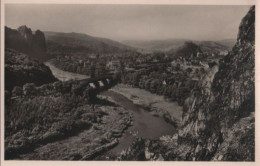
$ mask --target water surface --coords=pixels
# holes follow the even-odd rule
[[[124,96],[118,93],[111,91],[106,91],[102,93],[102,95],[111,97],[116,103],[117,104],[123,107],[128,111],[133,113],[133,126],[127,129],[126,134],[125,132],[121,138],[120,137],[119,143],[116,147],[108,151],[105,155],[106,156],[112,155],[116,155],[120,154],[120,152],[130,146],[133,141],[136,137],[149,138],[149,139],[158,138],[164,135],[172,135],[176,132],[176,128],[165,121],[163,118],[154,116],[150,113],[145,110],[140,106],[133,104],[134,103]]]
[[[49,67],[53,74],[58,80],[63,81],[67,81],[72,79],[75,80],[81,80],[85,79],[90,78],[89,76],[75,73],[64,71],[60,69],[59,69],[52,64],[51,61],[48,61],[44,63],[45,65]]]

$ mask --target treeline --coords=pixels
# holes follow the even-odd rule
[[[81,74],[90,75],[91,71],[91,67],[90,65],[88,66],[84,66],[84,64],[80,63],[77,61],[70,60],[63,58],[65,59],[59,58],[61,59],[55,59],[53,62],[54,65],[58,68],[65,71]]]
[[[105,79],[105,78],[101,80],[102,82],[102,86],[99,85],[101,84],[97,81],[85,80],[78,81],[80,80],[70,80],[65,82],[57,81],[53,83],[45,84],[41,86],[37,87],[34,83],[27,83],[21,87],[22,86],[16,86],[11,90],[13,91],[5,91],[5,96],[6,102],[10,101],[12,98],[21,97],[32,97],[37,96],[58,95],[62,95],[69,94],[75,96],[80,96],[82,97],[90,103],[94,101],[97,94],[101,91],[106,90],[117,84],[118,80],[118,76],[112,76],[109,78]],[[91,83],[96,87],[91,87],[90,84]]]
[[[149,70],[138,71],[131,73],[127,73],[122,75],[121,79],[123,83],[132,85],[139,88],[144,89],[156,94],[161,95],[173,101],[177,101],[179,105],[183,105],[185,99],[189,96],[192,89],[196,88],[197,84],[197,81],[191,80],[191,79],[187,77],[187,75],[181,73],[177,74],[168,74],[164,72],[156,70],[151,69],[147,69]]]
[[[73,60],[59,57],[61,58],[57,59],[56,59],[52,61],[53,65],[60,69],[66,71],[80,74],[89,75],[93,78],[94,77],[103,76],[107,74],[108,72],[107,68],[106,70],[106,65],[103,61],[103,63],[95,61],[91,62],[93,63],[82,62],[84,61],[80,62],[77,60]]]

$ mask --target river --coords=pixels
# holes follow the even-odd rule
[[[129,147],[135,138],[136,137],[148,138],[151,139],[158,138],[165,135],[172,135],[176,132],[176,128],[165,121],[163,118],[154,116],[152,114],[145,110],[139,105],[135,104],[129,99],[124,95],[114,91],[104,91],[100,95],[112,98],[118,106],[122,107],[133,114],[133,126],[129,127],[122,136],[119,140],[118,145],[104,153],[104,154],[96,158],[98,160],[105,160],[107,156],[112,156],[119,155],[121,151]],[[64,149],[69,148],[71,152],[75,147],[75,151],[80,147],[84,147],[84,143],[79,140],[83,139],[88,135],[88,131],[84,131],[76,136],[68,138],[64,140],[45,145],[35,150],[34,153],[45,153],[43,149],[55,149],[56,153],[63,154]],[[78,80],[88,78],[88,76],[86,76],[74,73],[63,71],[54,66],[49,62],[44,63],[51,68],[50,69],[55,77],[62,81],[66,81],[70,79],[76,79]],[[179,117],[180,108],[172,108],[176,113]],[[151,93],[156,97],[157,95]],[[165,104],[161,101],[160,103]],[[68,147],[68,143],[70,146]],[[29,156],[26,157],[30,158]]]
[[[49,67],[53,74],[58,80],[63,81],[67,81],[71,79],[76,80],[81,80],[85,79],[90,78],[89,76],[75,73],[64,71],[55,67],[52,63],[51,60],[44,63],[44,64]]]
[[[163,118],[154,116],[150,113],[145,110],[140,106],[133,104],[134,103],[124,96],[116,92],[112,91],[106,91],[101,94],[102,95],[107,96],[112,98],[118,105],[133,113],[134,117],[133,118],[133,122],[134,120],[133,126],[128,129],[120,139],[120,141],[118,145],[114,148],[108,151],[105,155],[107,156],[120,154],[120,152],[128,147],[133,141],[135,137],[150,138],[148,139],[158,138],[164,135],[172,135],[174,134],[176,130],[173,126],[166,122]]]

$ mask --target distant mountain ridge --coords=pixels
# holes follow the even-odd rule
[[[176,48],[182,46],[185,41],[189,41],[186,39],[168,39],[164,40],[126,40],[121,42],[123,43],[130,46],[141,49],[157,51],[169,51],[171,49]]]
[[[112,40],[111,39],[95,37],[86,34],[78,33],[73,33],[75,32],[70,33],[54,32],[47,31],[43,33],[46,35],[47,48],[47,52],[51,54],[63,53],[65,54],[70,52],[71,51],[75,51],[75,53],[98,53],[100,54],[105,53],[103,54],[110,53],[118,53],[131,52],[135,51],[135,48],[133,48]]]
[[[218,43],[226,46],[231,50],[234,45],[235,45],[236,41],[236,39],[223,39],[225,40],[221,40],[215,41]]]
[[[192,42],[200,46],[204,52],[210,52],[208,53],[216,52],[227,51],[231,49],[234,45],[236,41],[235,39],[231,39],[215,41],[199,41],[184,39],[168,39],[164,40],[128,40],[121,42],[123,43],[130,46],[145,50],[154,51],[160,51],[169,52],[167,51],[173,52],[173,50],[177,50],[178,48],[183,46],[185,43],[186,42]]]

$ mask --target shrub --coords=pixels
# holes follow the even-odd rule
[[[36,95],[36,91],[37,93],[36,88],[34,83],[28,83],[23,86],[23,91],[24,95],[28,96],[32,95]]]
[[[15,86],[12,91],[12,96],[19,96],[23,95],[23,89],[21,87],[17,86]]]

